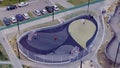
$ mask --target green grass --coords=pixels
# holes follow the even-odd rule
[[[0,26],[3,26],[4,25],[2,21],[0,19]]]
[[[7,53],[6,52],[0,43],[0,60],[3,61],[9,60],[8,57]]]
[[[13,68],[12,65],[8,64],[0,64],[0,68]]]
[[[31,12],[27,12],[30,17],[30,18],[34,18],[35,17]]]
[[[74,5],[78,5],[88,3],[88,0],[68,0],[68,2],[72,3]],[[90,0],[90,2],[97,1],[95,0]]]
[[[15,4],[19,2],[19,0],[3,0],[0,4],[0,6],[7,6],[13,4]],[[28,1],[26,0],[20,0],[21,2],[24,1]]]
[[[65,8],[59,4],[55,4],[61,9],[59,10],[64,10]]]

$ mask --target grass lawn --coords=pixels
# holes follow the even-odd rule
[[[0,43],[0,60],[3,61],[9,60],[8,57],[7,53],[6,52]]]
[[[0,68],[13,68],[12,65],[8,64],[0,64]]]
[[[34,18],[35,16],[31,13],[33,12],[28,11],[30,12],[27,12],[30,17],[30,18]]]
[[[88,3],[88,0],[68,0],[68,2],[72,3],[74,5],[78,5],[86,3]],[[97,0],[90,0],[90,2],[95,1]]]
[[[4,25],[2,21],[0,19],[0,26],[3,26]]]
[[[6,6],[11,4],[15,4],[19,2],[19,0],[3,0],[0,4],[0,6]],[[21,2],[24,1],[28,1],[26,0],[20,0]]]
[[[59,4],[55,4],[61,9],[59,10],[64,10],[65,8]]]

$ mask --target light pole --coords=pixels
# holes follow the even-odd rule
[[[80,68],[82,68],[82,61],[81,59]]]
[[[17,22],[18,32],[19,35],[20,33],[20,31],[19,22]]]
[[[16,39],[17,50],[18,54],[18,58],[20,59],[20,54],[17,41]],[[18,32],[19,36],[20,35],[20,31],[19,22],[17,22]]]
[[[16,40],[17,49],[18,55],[19,60],[20,58],[20,53],[18,48],[18,44]]]
[[[52,21],[54,21],[54,6],[50,7],[52,8]]]
[[[81,58],[80,64],[80,68],[82,68],[82,66],[83,60]],[[85,50],[83,50],[82,53],[82,57],[84,57],[84,54]]]
[[[90,0],[88,0],[88,2],[87,13],[89,12],[89,8]]]
[[[115,58],[114,64],[114,68],[115,68],[116,63],[119,51],[120,46],[120,42],[118,45],[118,46]]]

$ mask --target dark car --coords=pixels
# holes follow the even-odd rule
[[[11,20],[9,19],[10,18],[4,17],[3,21],[6,26],[7,26],[11,24]]]
[[[54,6],[46,6],[45,9],[50,13],[52,13],[54,10]]]
[[[24,20],[24,16],[22,14],[18,14],[14,17],[16,17],[17,21],[23,21]]]
[[[10,10],[16,9],[18,7],[15,5],[9,5],[9,7],[8,5],[6,9],[9,11]]]

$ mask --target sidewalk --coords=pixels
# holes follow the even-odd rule
[[[8,41],[5,36],[2,32],[0,33],[1,36],[0,36],[0,41],[3,46],[4,47],[8,55],[11,63],[13,65],[13,68],[23,68],[21,63],[20,63],[19,59],[17,57],[13,51],[7,40]],[[7,62],[7,64],[9,64],[9,62]],[[5,62],[6,63],[6,62]]]
[[[0,12],[2,10],[6,10],[6,8],[4,7],[0,7]]]
[[[48,0],[53,4],[59,4],[64,7],[66,8],[70,8],[75,6],[70,3],[66,1],[68,0]]]

